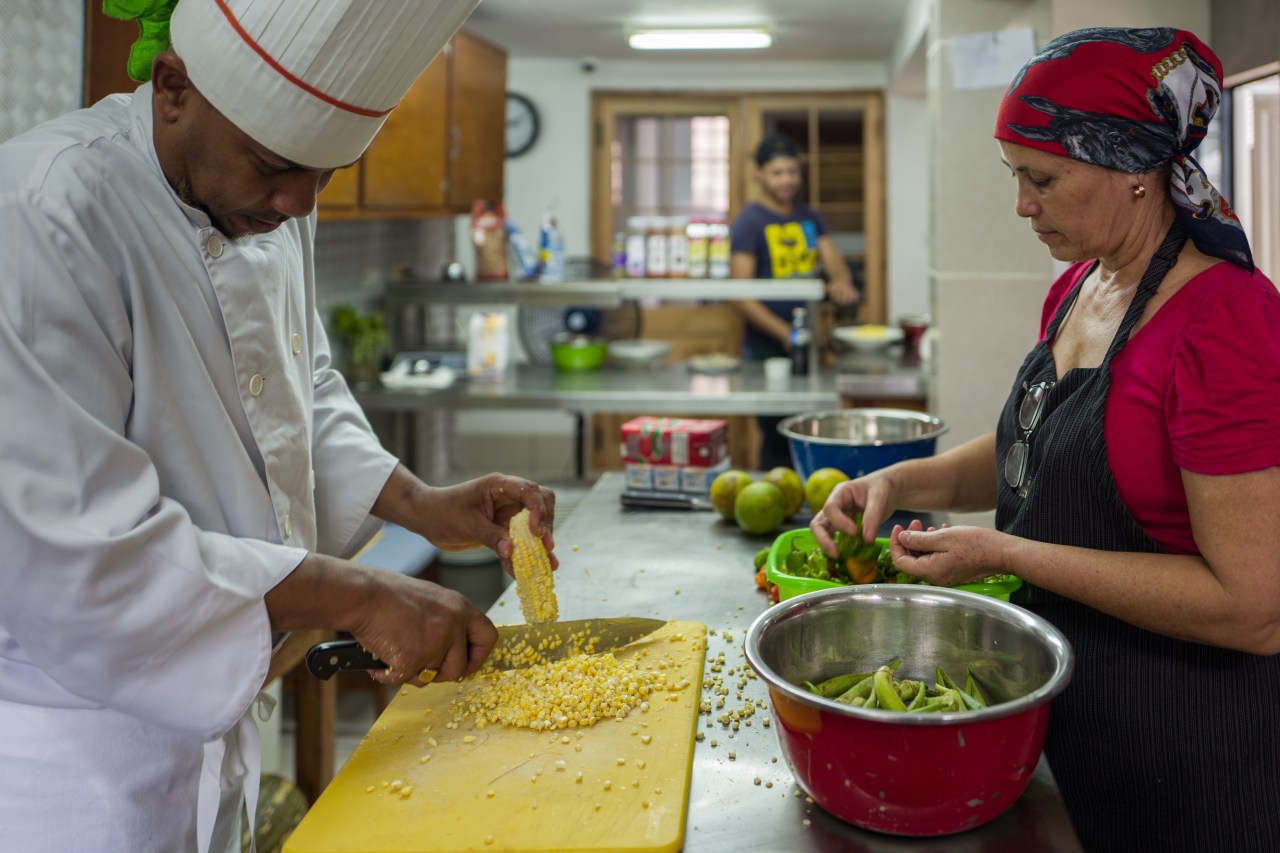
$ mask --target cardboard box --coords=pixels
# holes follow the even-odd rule
[[[715,466],[707,467],[701,467],[687,466],[680,469],[680,489],[682,493],[700,496],[705,496],[709,494],[712,483],[719,474],[729,469],[729,459],[725,458]]]
[[[672,465],[680,467],[713,467],[728,457],[727,423],[720,419],[689,419],[643,416],[624,423],[621,428],[621,457],[626,462],[642,462],[654,465]]]

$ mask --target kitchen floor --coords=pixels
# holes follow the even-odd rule
[[[362,686],[339,689],[336,720],[335,770],[341,767],[375,721],[377,715],[374,692]],[[496,561],[469,565],[440,565],[440,584],[460,591],[481,610],[488,610],[511,581]],[[269,748],[272,737],[264,731],[263,773],[278,775],[294,781],[295,737],[295,722],[292,695],[285,693],[280,704],[279,735],[276,748]],[[557,493],[557,527],[562,526],[578,503],[591,487],[591,481],[544,483]]]

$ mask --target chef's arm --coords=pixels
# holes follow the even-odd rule
[[[743,317],[746,322],[759,331],[776,339],[789,349],[790,324],[778,316],[758,300],[735,300],[730,303]],[[756,268],[756,257],[748,252],[733,252],[730,258],[730,278],[737,280],[746,280],[755,278]]]
[[[836,303],[842,305],[852,304],[860,299],[861,295],[854,284],[848,264],[830,236],[824,234],[819,238],[818,249],[827,280],[825,289],[828,296]]]
[[[511,542],[508,529],[511,517],[524,508],[530,509],[530,530],[540,531],[553,565],[557,565],[551,531],[554,519],[555,497],[553,492],[526,479],[495,473],[447,487],[429,486],[401,464],[395,468],[372,507],[372,514],[417,533],[445,551],[458,551],[484,546],[494,551],[505,568],[510,571]]]
[[[296,568],[263,596],[273,633],[306,628],[320,628],[347,632],[385,663],[386,669],[373,673],[374,678],[385,683],[421,683],[418,674],[431,669],[440,680],[457,680],[477,670],[496,641],[496,632],[489,619],[460,593],[426,581],[312,552],[307,554]]]

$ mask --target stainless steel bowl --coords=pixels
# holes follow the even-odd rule
[[[853,478],[906,459],[930,456],[935,453],[937,439],[948,431],[948,426],[939,418],[915,411],[884,408],[854,408],[801,414],[782,420],[777,429],[788,441],[796,470],[805,480],[815,470],[826,467],[836,468]]]
[[[939,587],[885,584],[844,587],[802,594],[766,610],[748,629],[744,647],[747,661],[768,687],[781,748],[800,786],[825,810],[855,825],[893,834],[924,836],[956,832],[986,823],[1007,810],[1024,790],[1040,757],[1051,699],[1067,686],[1073,669],[1073,651],[1064,636],[1045,620],[1017,606],[972,593]],[[962,682],[970,670],[991,706],[964,712],[918,714],[857,708],[815,695],[800,685],[850,673],[870,671],[899,657],[903,661],[897,677],[934,682],[936,666]]]

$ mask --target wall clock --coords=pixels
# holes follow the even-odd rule
[[[505,152],[507,157],[518,157],[530,150],[537,140],[540,129],[540,120],[538,110],[529,98],[518,93],[508,92],[506,101],[505,124]]]

